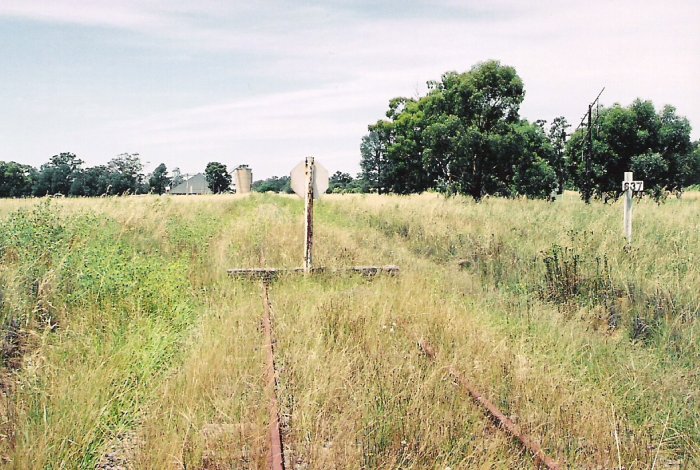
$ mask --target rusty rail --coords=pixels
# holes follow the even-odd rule
[[[271,470],[284,470],[284,455],[280,425],[279,418],[279,406],[277,398],[277,381],[274,356],[274,339],[271,314],[272,308],[269,296],[269,287],[268,282],[263,281],[263,302],[264,306],[263,327],[267,349],[267,359],[266,363],[267,375],[267,385],[266,389],[269,396],[269,405],[268,407],[270,419],[269,427],[270,449],[270,453],[269,462]]]
[[[561,467],[556,461],[546,455],[539,443],[521,430],[514,422],[507,417],[492,403],[487,399],[465,378],[454,368],[450,366],[449,373],[462,388],[466,390],[475,402],[483,408],[491,419],[521,444],[526,450],[532,454],[538,467],[543,465],[550,470],[559,470]],[[418,346],[422,353],[435,363],[437,354],[433,346],[424,340],[420,339],[417,341]]]

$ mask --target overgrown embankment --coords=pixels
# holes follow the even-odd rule
[[[368,281],[352,276],[281,278],[271,287],[285,446],[289,467],[325,468],[450,466],[454,468],[481,466],[522,467],[532,462],[451,383],[447,370],[457,369],[517,424],[540,442],[547,453],[576,467],[693,467],[700,458],[699,366],[694,305],[699,296],[688,284],[697,283],[698,211],[691,205],[639,206],[634,249],[625,251],[619,232],[618,208],[570,201],[558,206],[529,201],[487,200],[476,206],[467,200],[420,196],[332,196],[317,203],[315,263],[331,267],[399,263],[401,276]],[[136,468],[255,468],[265,465],[267,450],[260,290],[258,284],[226,278],[226,267],[298,267],[303,245],[303,201],[274,195],[255,195],[249,198],[118,198],[39,201],[5,215],[0,231],[3,351],[2,439],[0,449],[6,465],[15,468],[89,468],[127,462]],[[415,342],[426,338],[441,353],[434,364],[419,356]]]
[[[224,223],[213,216],[218,213],[201,206],[190,212],[165,198],[92,200],[93,202],[40,200],[36,205],[10,214],[0,226],[0,289],[2,293],[0,329],[3,333],[3,438],[0,444],[3,458],[15,468],[64,467],[94,468],[103,457],[107,447],[136,429],[153,399],[158,386],[182,358],[183,348],[197,323],[206,298],[200,292],[207,270],[209,245]]]
[[[521,200],[487,200],[478,205],[464,199],[425,195],[405,197],[361,196],[330,200],[323,210],[323,220],[340,227],[371,226],[395,245],[408,248],[411,252],[446,269],[459,264],[465,275],[479,279],[478,303],[466,298],[465,302],[490,312],[484,326],[500,328],[507,341],[524,336],[534,355],[566,367],[572,380],[599,392],[611,393],[606,400],[624,422],[630,437],[646,435],[650,442],[663,439],[662,447],[675,450],[681,461],[698,456],[700,410],[695,404],[700,386],[697,312],[700,299],[697,289],[700,274],[695,264],[700,257],[700,223],[696,204],[679,201],[663,206],[644,204],[637,208],[634,248],[626,250],[619,228],[619,206],[585,205],[576,200],[557,205]]]
[[[675,338],[668,354],[679,356],[700,354],[696,341],[681,341],[689,327],[695,328],[695,320],[700,312],[700,270],[696,268],[700,255],[700,210],[693,201],[673,201],[661,206],[647,202],[640,205],[635,212],[635,242],[631,248],[626,247],[619,229],[621,214],[619,206],[596,204],[589,206],[570,200],[558,206],[538,201],[492,199],[477,204],[463,198],[445,199],[436,196],[375,198],[355,197],[355,204],[334,204],[333,207],[354,223],[366,224],[406,243],[414,253],[441,262],[459,262],[465,269],[479,274],[488,285],[552,302],[571,315],[584,315],[590,318],[592,326],[610,331],[623,329],[630,339],[659,347],[670,346],[668,338]]]

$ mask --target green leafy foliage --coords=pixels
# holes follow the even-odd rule
[[[118,195],[125,194],[138,194],[148,192],[147,186],[144,185],[144,176],[142,173],[143,167],[138,154],[133,154],[125,153],[119,155],[108,162],[107,167],[109,174],[110,187],[109,194],[114,194]]]
[[[252,186],[253,191],[262,193],[266,192],[285,193],[289,194],[293,193],[291,186],[291,178],[287,176],[278,177],[273,175],[272,177],[262,180],[255,181]]]
[[[700,141],[695,141],[693,145],[694,150],[682,160],[682,166],[685,170],[685,172],[688,176],[686,183],[690,186],[695,185],[700,185]]]
[[[32,185],[36,177],[36,171],[33,167],[13,162],[8,162],[0,161],[0,197],[21,197],[30,196],[32,192]]]
[[[356,178],[354,178],[348,173],[338,171],[329,177],[329,187],[326,193],[366,193],[369,189],[367,182],[363,179],[361,174]]]
[[[166,187],[170,186],[171,182],[171,178],[167,177],[167,169],[166,164],[162,163],[158,165],[151,175],[149,179],[149,185],[152,192],[158,194],[162,194],[166,191]]]
[[[645,180],[646,191],[658,199],[666,192],[679,192],[692,183],[695,165],[692,155],[692,146],[690,140],[690,124],[686,118],[678,115],[674,107],[666,106],[658,113],[652,102],[638,99],[626,108],[618,104],[599,110],[592,129],[592,150],[590,184],[594,196],[605,200],[618,198],[621,193],[621,182],[625,171],[633,171]],[[572,136],[567,145],[568,171],[577,187],[582,188],[588,183],[586,160],[588,152],[587,129],[579,129]]]
[[[555,150],[542,128],[519,119],[519,108],[524,96],[524,85],[513,67],[505,66],[496,61],[488,61],[477,65],[465,73],[448,72],[438,81],[428,83],[429,93],[419,99],[397,98],[390,101],[387,118],[369,126],[369,133],[362,140],[361,148],[363,177],[371,190],[404,194],[434,189],[450,194],[469,194],[477,201],[487,194],[509,196],[520,194],[538,198],[548,197],[558,181],[564,179],[561,151]],[[565,126],[565,122],[557,121],[556,131]]]
[[[370,132],[365,136],[363,136],[360,147],[361,159],[360,165],[362,170],[361,176],[367,184],[367,190],[381,194],[385,191],[386,184],[387,152],[388,152],[387,145],[389,136],[387,126],[384,125],[385,121],[379,121],[373,126],[369,126]]]
[[[567,130],[570,126],[565,117],[560,116],[553,119],[549,129],[548,136],[553,149],[551,165],[556,172],[557,178],[558,192],[563,194],[568,177],[565,154],[567,138]]]
[[[513,179],[513,193],[541,199],[549,197],[553,189],[558,186],[560,177],[555,170],[558,166],[558,155],[541,127],[524,121],[514,127],[514,132],[512,136],[512,154],[516,155]]]
[[[644,181],[646,187],[646,191],[652,194],[654,198],[658,200],[663,197],[666,180],[664,176],[668,174],[669,168],[669,164],[660,153],[647,152],[643,154],[635,156],[631,159],[631,169],[635,177]]]
[[[31,166],[24,171],[25,177],[32,179],[32,195],[37,196],[54,195],[87,196],[91,197],[105,195],[141,194],[148,192],[148,186],[145,181],[142,173],[143,167],[138,154],[121,154],[112,159],[105,165],[99,165],[83,169],[83,161],[71,153],[62,153],[52,157],[49,162],[41,166],[38,172],[32,171]]]
[[[41,314],[47,321],[45,290],[47,276],[59,266],[66,252],[66,248],[73,235],[68,230],[64,222],[57,217],[55,208],[51,206],[50,200],[46,200],[30,211],[19,211],[12,214],[0,226],[0,258],[5,265],[18,267],[12,277],[3,276],[3,289],[5,293],[0,316],[0,325],[5,326],[13,322],[18,322],[24,325],[36,319],[37,314]]]
[[[66,152],[52,156],[48,163],[42,165],[37,175],[33,188],[33,195],[38,196],[61,194],[65,196],[69,194],[74,181],[81,170],[83,162],[74,154]]]
[[[111,185],[112,177],[109,170],[106,166],[101,165],[88,168],[77,174],[71,186],[71,195],[80,196],[88,196],[93,197],[108,194],[111,190]]]
[[[85,405],[92,411],[83,415],[80,422],[65,423],[57,416],[62,400],[42,393],[55,379],[48,370],[36,375],[28,374],[24,383],[28,393],[27,430],[69,426],[72,446],[54,445],[42,457],[52,462],[73,461],[80,468],[95,468],[104,451],[104,447],[116,434],[136,425],[141,409],[158,378],[166,372],[179,353],[184,339],[194,320],[196,303],[188,274],[191,265],[188,251],[167,253],[142,243],[142,234],[107,216],[90,212],[66,215],[48,198],[31,209],[14,212],[0,226],[0,292],[5,300],[0,307],[3,338],[11,331],[18,350],[24,349],[21,336],[30,331],[44,335],[43,343],[69,367],[75,362],[95,363],[97,369],[112,370],[87,385],[100,391],[92,395]],[[12,355],[17,354],[14,349],[2,348],[0,358],[4,364],[14,364]],[[191,243],[206,247],[205,235],[190,233]],[[201,223],[196,226],[203,234],[211,234],[215,225]]]
[[[209,189],[214,193],[217,194],[228,191],[230,189],[232,181],[232,177],[227,170],[226,166],[218,162],[209,162],[206,167],[205,171],[205,175]]]

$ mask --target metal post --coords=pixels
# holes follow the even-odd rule
[[[306,169],[305,173],[306,177],[307,188],[305,200],[305,240],[304,263],[304,273],[310,273],[312,269],[313,231],[314,175],[314,157],[307,157],[305,163]]]
[[[585,181],[581,188],[584,201],[589,204],[593,194],[592,181],[592,169],[593,143],[592,128],[593,122],[592,113],[592,109],[594,105],[599,102],[599,99],[605,89],[604,86],[593,102],[588,106],[588,110],[582,118],[574,133],[583,126],[587,118],[587,130],[586,143],[582,148],[582,158],[586,159],[584,163],[585,167]],[[586,151],[586,155],[584,157],[583,152],[584,148]],[[599,116],[597,112],[596,119],[597,122]]]
[[[633,191],[631,182],[633,181],[633,172],[624,172],[624,183],[630,182],[625,191],[624,214],[623,220],[624,228],[624,232],[629,245],[632,241],[632,213]]]
[[[593,147],[592,136],[592,105],[589,105],[588,114],[588,134],[587,138],[588,142],[588,148],[586,160],[586,178],[585,201],[588,205],[592,196],[592,185],[591,164]]]

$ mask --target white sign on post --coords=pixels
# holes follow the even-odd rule
[[[644,186],[642,181],[633,181],[633,172],[624,172],[624,179],[622,183],[622,189],[625,194],[623,218],[623,222],[624,232],[629,245],[632,241],[632,213],[633,193],[643,191]]]
[[[302,161],[292,169],[290,174],[291,178],[291,189],[300,197],[305,198],[307,193],[308,186],[308,182],[306,178],[306,161]],[[320,195],[326,192],[329,186],[329,176],[328,172],[323,166],[316,162],[314,162],[313,181],[313,195],[314,199],[319,199]]]
[[[623,181],[622,186],[622,191],[625,192],[631,189],[633,193],[634,192],[640,192],[644,191],[644,186],[643,181]]]
[[[328,171],[319,164],[315,162],[314,157],[307,157],[304,161],[297,165],[291,172],[291,185],[294,192],[305,200],[305,235],[304,258],[304,272],[308,274],[312,272],[313,232],[313,207],[314,199],[318,199],[327,189],[329,185]]]

